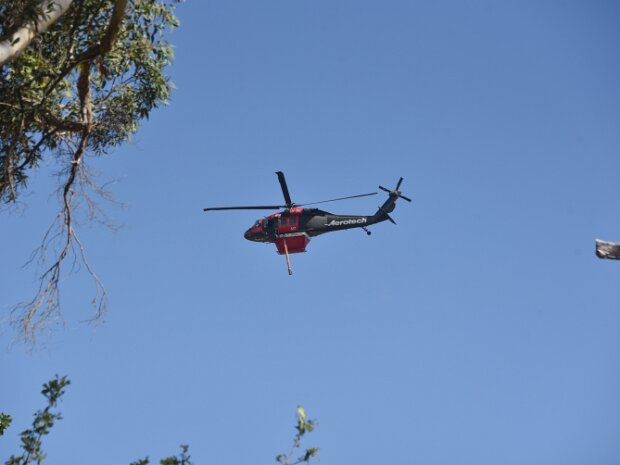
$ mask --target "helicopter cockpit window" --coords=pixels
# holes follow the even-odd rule
[[[296,224],[296,217],[290,217],[289,220],[289,224],[292,225]]]

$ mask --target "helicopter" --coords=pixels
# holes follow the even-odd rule
[[[278,254],[285,255],[289,275],[292,275],[290,254],[305,252],[311,238],[325,233],[356,228],[361,228],[370,236],[371,232],[367,227],[387,220],[396,224],[389,214],[395,209],[397,199],[401,198],[408,202],[413,201],[401,193],[400,187],[404,177],[400,178],[393,190],[380,186],[378,188],[388,193],[388,199],[378,209],[374,215],[365,216],[355,215],[338,215],[316,208],[304,208],[305,206],[375,195],[379,192],[357,195],[303,204],[297,204],[292,201],[283,171],[278,171],[276,174],[281,187],[285,205],[237,206],[204,208],[203,212],[229,210],[270,210],[285,209],[258,220],[244,234],[245,239],[256,242],[269,243],[275,243]]]

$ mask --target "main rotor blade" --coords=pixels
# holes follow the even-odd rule
[[[399,197],[409,202],[411,202],[413,201],[409,198],[401,194]]]
[[[333,199],[321,201],[302,204],[298,205],[299,206],[313,205],[330,202],[348,199],[363,197],[367,196],[376,195],[377,193],[378,192],[375,192],[371,193],[363,194]]]
[[[402,177],[400,177],[400,178],[395,189],[397,191],[398,191],[402,182],[404,178]]]
[[[284,173],[280,171],[276,172],[280,184],[286,204],[286,207],[291,208],[293,205],[293,203],[290,196],[287,185],[284,175]]]
[[[287,205],[274,205],[270,206],[243,206],[221,207],[214,207],[204,208],[203,211],[210,211],[233,210],[273,210],[283,208],[287,208]]]

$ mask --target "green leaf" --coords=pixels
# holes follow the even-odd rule
[[[3,435],[5,430],[9,427],[12,421],[12,417],[9,415],[4,413],[0,413],[0,436],[2,436]]]
[[[310,459],[311,458],[316,456],[320,448],[314,447],[307,449],[306,450],[304,457],[302,460],[308,462]]]

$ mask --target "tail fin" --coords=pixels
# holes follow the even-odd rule
[[[401,193],[399,189],[403,179],[401,176],[394,190],[390,190],[382,186],[379,186],[380,189],[386,192],[388,192],[389,196],[382,206],[378,208],[377,212],[373,216],[371,220],[374,224],[375,223],[383,221],[388,220],[394,224],[397,224],[389,215],[395,208],[397,199],[401,198],[409,202],[413,201]]]

